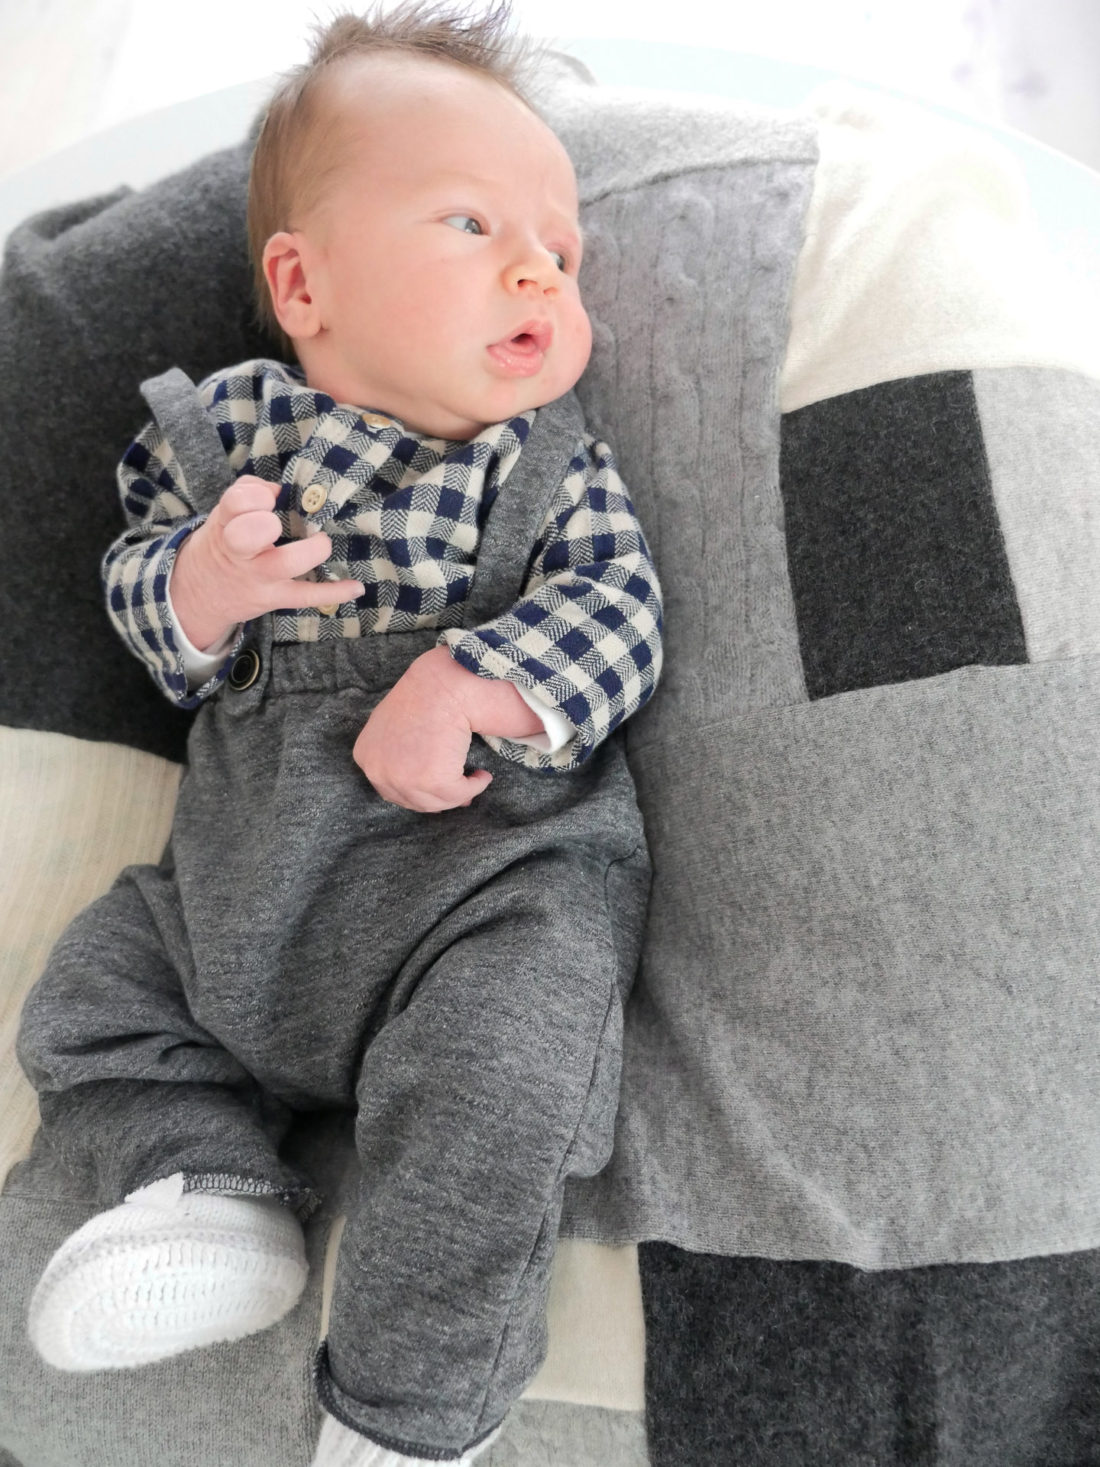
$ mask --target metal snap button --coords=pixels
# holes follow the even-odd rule
[[[254,648],[244,648],[232,663],[227,679],[230,688],[235,691],[244,691],[255,683],[261,671],[261,658]]]
[[[308,514],[316,513],[326,502],[328,497],[328,491],[323,485],[315,483],[307,487],[303,492],[301,498],[301,504],[304,511]]]

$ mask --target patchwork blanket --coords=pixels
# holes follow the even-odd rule
[[[985,135],[884,97],[828,88],[805,111],[781,113],[715,100],[602,89],[563,70],[548,75],[542,107],[577,161],[586,235],[585,290],[596,346],[579,391],[589,424],[612,441],[657,558],[667,599],[666,670],[660,694],[629,729],[629,746],[657,869],[645,955],[629,1013],[620,1125],[611,1167],[571,1193],[558,1255],[548,1362],[485,1461],[491,1467],[713,1467],[737,1438],[771,1442],[774,1464],[956,1461],[902,1446],[877,1399],[903,1367],[845,1358],[840,1324],[906,1308],[918,1283],[944,1299],[939,1345],[972,1349],[962,1297],[992,1313],[1094,1278],[1100,1238],[1100,1077],[1095,990],[1100,923],[1094,871],[1100,851],[1100,313],[1095,300],[1065,299],[1015,166]],[[271,349],[250,318],[243,224],[244,144],[145,190],[74,203],[27,222],[10,240],[0,281],[0,602],[8,638],[0,690],[0,1100],[6,1187],[0,1199],[0,1461],[13,1467],[294,1466],[309,1459],[316,1422],[306,1375],[353,1158],[339,1117],[300,1127],[291,1140],[330,1199],[310,1230],[313,1282],[297,1311],[265,1335],[124,1375],[57,1378],[29,1354],[22,1335],[26,1297],[51,1250],[94,1209],[34,1134],[34,1103],[10,1052],[19,1003],[61,926],[129,861],[156,859],[167,833],[187,727],[114,640],[102,610],[97,562],[120,524],[112,468],[144,412],[136,384],[172,364],[193,376]],[[820,1313],[804,1312],[805,1373],[822,1382],[813,1419],[791,1422],[763,1390],[769,1321],[798,1302],[785,1263],[805,1267]],[[858,1422],[828,1397],[839,1371],[864,1391]]]

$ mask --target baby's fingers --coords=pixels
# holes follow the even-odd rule
[[[225,490],[219,501],[219,506],[227,520],[235,516],[255,511],[271,511],[279,492],[279,485],[252,475],[247,475],[239,478]]]
[[[328,534],[319,533],[307,538],[290,541],[267,552],[261,567],[265,575],[271,579],[286,580],[293,579],[321,565],[332,554],[332,545]]]
[[[292,580],[277,587],[279,609],[298,609],[336,605],[357,601],[364,593],[364,583],[350,580],[332,581],[310,581]]]
[[[414,786],[405,788],[394,782],[372,781],[378,793],[389,802],[418,813],[435,814],[470,805],[492,780],[492,774],[487,771],[473,771],[454,780],[438,783],[429,788]]]
[[[230,554],[243,558],[251,558],[273,546],[281,533],[281,526],[278,516],[270,510],[253,510],[235,515],[226,522],[222,532],[225,545]]]
[[[476,770],[455,780],[438,784],[430,789],[417,789],[399,795],[393,802],[420,813],[441,813],[447,810],[469,806],[492,780],[492,774],[487,771]]]

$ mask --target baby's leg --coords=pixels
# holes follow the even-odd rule
[[[308,1206],[309,1193],[301,1178],[282,1163],[276,1148],[288,1114],[266,1097],[237,1060],[193,1021],[179,975],[187,969],[188,949],[170,868],[134,867],[67,929],[25,1006],[19,1041],[19,1058],[39,1093],[44,1136],[71,1168],[110,1207],[65,1242],[46,1268],[32,1307],[31,1336],[50,1362],[70,1370],[136,1364],[216,1339],[235,1337],[274,1322],[294,1303],[305,1277],[300,1226],[280,1202]]]
[[[364,1174],[362,1195],[342,1237],[328,1339],[316,1370],[320,1402],[334,1417],[363,1436],[362,1455],[333,1456],[332,1463],[400,1467],[420,1459],[462,1462],[500,1422],[544,1358],[549,1277],[566,1177],[596,1172],[609,1157],[618,1094],[623,966],[613,935],[602,864],[549,853],[516,863],[434,930],[419,982],[366,1052],[360,1080],[357,1137]],[[330,1458],[318,1454],[313,1467],[330,1467]],[[370,1456],[380,1445],[395,1456]]]

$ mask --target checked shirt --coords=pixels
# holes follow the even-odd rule
[[[471,630],[462,626],[486,515],[522,451],[535,412],[487,428],[468,442],[455,442],[412,434],[393,419],[345,405],[307,386],[299,368],[259,359],[216,373],[198,388],[235,474],[254,474],[281,486],[276,505],[284,541],[324,531],[332,538],[332,555],[317,574],[326,579],[359,579],[366,590],[356,603],[274,613],[274,641],[303,642],[436,627],[455,660],[478,675],[509,680],[565,715],[577,732],[553,754],[506,740],[488,740],[502,755],[535,768],[575,768],[615,727],[650,698],[660,671],[662,606],[658,582],[642,531],[607,444],[582,435],[533,548],[521,597],[505,614]],[[166,695],[182,707],[196,707],[220,686],[247,629],[243,629],[216,674],[190,691],[176,640],[167,590],[172,564],[183,540],[203,521],[170,444],[153,422],[129,446],[117,473],[128,528],[106,552],[103,573],[110,615],[122,637],[147,666]]]

